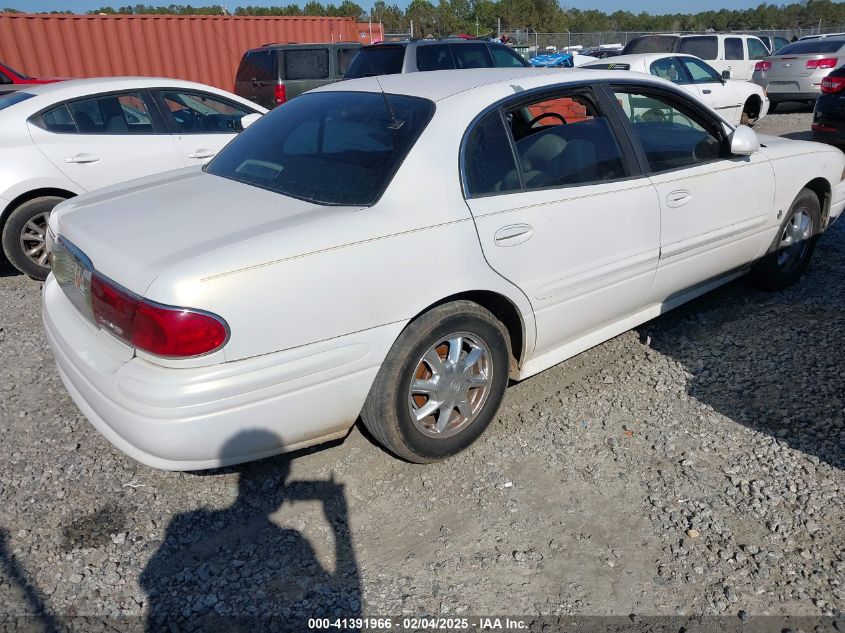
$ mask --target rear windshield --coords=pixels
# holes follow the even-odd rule
[[[5,93],[0,94],[0,111],[15,104],[26,100],[36,95],[20,91]]]
[[[434,112],[434,103],[425,99],[400,95],[386,95],[392,114],[382,93],[332,91],[306,94],[288,102],[264,116],[228,144],[205,169],[209,173],[319,204],[369,206],[376,202]]]
[[[823,54],[836,52],[845,45],[845,41],[840,39],[832,40],[818,39],[820,40],[813,40],[801,41],[790,44],[777,51],[777,55],[800,54]]]
[[[678,37],[676,36],[645,36],[633,39],[625,46],[622,52],[623,55],[631,54],[654,53],[674,52]]]
[[[405,50],[404,46],[377,46],[370,48],[362,48],[352,61],[344,77],[346,79],[351,79],[379,75],[396,74],[402,72]]]
[[[718,56],[718,39],[714,36],[690,36],[679,39],[678,52],[695,56],[705,60],[716,60]]]

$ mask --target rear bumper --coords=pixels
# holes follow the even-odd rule
[[[773,92],[770,87],[768,95],[770,102],[795,101],[815,101],[820,94],[820,90],[804,92]]]
[[[384,357],[401,329],[402,324],[392,324],[318,343],[248,359],[198,368],[178,369],[160,366],[136,357],[106,333],[94,327],[77,312],[51,275],[43,287],[43,319],[48,341],[53,350],[61,377],[75,403],[92,424],[116,447],[143,464],[164,470],[197,470],[239,463],[293,450],[343,436],[357,418]]]

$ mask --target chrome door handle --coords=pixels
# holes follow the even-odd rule
[[[494,235],[494,240],[496,245],[504,247],[514,246],[525,242],[533,236],[533,229],[530,225],[524,224],[518,224],[500,228]]]
[[[207,149],[198,149],[193,152],[188,154],[187,157],[197,159],[203,159],[213,157],[216,153],[215,151]]]
[[[79,153],[75,155],[64,159],[66,163],[74,163],[81,164],[98,162],[100,160],[98,156],[88,153]]]
[[[685,190],[678,190],[672,192],[667,196],[666,201],[667,206],[671,208],[678,208],[684,206],[692,200],[692,196],[690,192]]]

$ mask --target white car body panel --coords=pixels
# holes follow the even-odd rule
[[[759,120],[768,114],[769,101],[763,88],[749,81],[734,79],[728,79],[723,82],[712,82],[696,84],[682,83],[674,83],[677,87],[702,101],[733,125],[740,125],[744,104],[752,97],[760,98],[761,105]],[[699,59],[691,55],[676,53],[651,53],[626,55],[609,58],[596,63],[597,68],[611,64],[628,64],[631,72],[651,74],[651,67],[654,62],[667,58],[690,58]],[[705,61],[706,64],[717,70],[712,61]],[[591,68],[589,64],[584,68]]]
[[[371,208],[319,206],[189,168],[86,194],[59,206],[50,218],[50,230],[82,248],[99,272],[152,301],[207,310],[223,317],[232,330],[228,344],[210,355],[187,359],[162,359],[132,349],[86,321],[50,277],[44,288],[44,323],[65,384],[87,417],[118,447],[145,464],[168,469],[205,468],[257,458],[342,436],[356,419],[379,368],[405,325],[428,307],[461,293],[490,292],[509,300],[521,320],[522,347],[511,376],[528,377],[733,278],[765,250],[780,223],[778,215],[809,182],[831,186],[831,218],[845,207],[845,155],[833,147],[783,139],[762,139],[765,147],[750,157],[733,157],[667,173],[606,183],[464,199],[457,165],[464,132],[483,108],[530,89],[617,79],[619,71],[487,69],[400,74],[378,78],[387,93],[427,97],[437,103],[434,116],[380,198]],[[269,430],[281,439],[277,446],[244,446],[237,454],[220,454],[226,442],[246,428]],[[318,89],[324,91],[379,91],[379,81],[369,77]],[[658,78],[631,74],[633,79],[678,91]],[[681,189],[689,195],[684,204],[668,207],[665,202]],[[530,240],[520,238],[520,225],[531,225]]]
[[[0,207],[0,218],[11,211],[9,203],[21,196],[44,189],[53,189],[76,195],[134,178],[207,161],[182,158],[182,141],[169,134],[78,134],[49,132],[27,122],[30,117],[59,103],[112,92],[159,88],[169,88],[206,92],[240,104],[252,111],[267,112],[263,108],[245,99],[210,86],[175,79],[140,77],[118,77],[74,80],[25,87],[25,91],[35,96],[0,111],[0,128],[4,129],[0,143],[0,199],[8,201]],[[190,141],[187,146],[218,151],[236,134],[185,135]],[[75,163],[67,161],[86,153],[97,158],[94,162]]]

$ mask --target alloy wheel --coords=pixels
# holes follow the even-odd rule
[[[48,254],[46,244],[46,233],[49,216],[49,212],[43,212],[34,216],[27,221],[21,231],[20,240],[20,244],[23,252],[27,258],[37,265],[43,267],[47,266]]]
[[[778,266],[782,271],[788,273],[797,268],[805,257],[809,249],[814,227],[813,218],[809,209],[801,207],[795,210],[783,227],[777,256]]]

